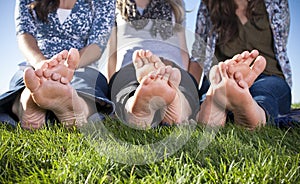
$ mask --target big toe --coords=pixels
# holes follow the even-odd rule
[[[212,85],[216,85],[220,83],[221,79],[220,70],[219,72],[219,67],[218,65],[214,65],[211,69],[209,73],[209,80]]]
[[[25,86],[32,92],[36,91],[39,88],[40,84],[40,79],[36,76],[35,71],[31,68],[27,68],[24,72],[24,78]]]
[[[247,81],[248,86],[251,86],[256,79],[264,70],[266,66],[266,61],[264,57],[260,56],[258,56],[255,60],[251,68],[251,70],[250,75],[246,78],[245,79],[246,83]]]
[[[80,57],[79,51],[77,49],[73,48],[72,47],[69,51],[67,61],[66,59],[68,68],[74,69],[74,71],[77,67],[79,63]]]
[[[181,74],[179,69],[175,68],[171,68],[170,71],[166,71],[169,72],[170,76],[169,77],[169,81],[173,86],[178,87],[180,83],[181,79]]]
[[[259,74],[263,72],[266,66],[266,59],[262,56],[258,56],[254,62],[252,68],[252,69],[255,73],[259,75]]]
[[[135,50],[132,56],[132,61],[136,69],[141,68],[143,66],[143,62],[140,57],[139,52],[140,54],[139,50]]]

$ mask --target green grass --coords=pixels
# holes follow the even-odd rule
[[[268,127],[255,131],[247,131],[231,124],[217,131],[209,131],[200,126],[162,127],[145,131],[132,129],[117,121],[107,120],[102,127],[99,122],[94,132],[95,125],[81,131],[75,130],[68,130],[62,127],[55,126],[37,131],[27,131],[20,128],[12,129],[6,126],[0,126],[0,183],[300,183],[300,178],[300,127],[289,129],[280,129],[273,127]]]

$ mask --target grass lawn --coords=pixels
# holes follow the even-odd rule
[[[35,131],[27,131],[20,128],[13,129],[7,126],[0,125],[0,183],[300,183],[300,126],[290,129],[281,129],[269,126],[256,131],[247,131],[229,123],[226,127],[216,130],[209,130],[202,126],[161,127],[145,131],[132,129],[116,121],[108,120],[103,123],[96,123],[82,130],[68,130],[62,127],[55,126]]]

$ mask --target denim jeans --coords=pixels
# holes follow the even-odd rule
[[[289,112],[291,107],[291,90],[289,86],[285,80],[284,79],[277,76],[270,76],[262,74],[261,74],[250,88],[250,92],[253,98],[265,111],[270,124],[275,118],[276,118],[280,115],[281,115],[285,114]]]
[[[274,75],[270,76],[269,75],[261,74],[256,80],[249,90],[253,98],[258,104],[259,106],[263,108],[266,114],[267,118],[268,124],[273,124],[275,119],[282,115],[286,114],[290,112],[291,104],[291,89],[287,83],[284,79]],[[208,89],[210,84],[207,78],[204,78],[203,83],[206,86],[202,86],[200,92],[200,103],[204,102],[205,97],[205,93],[206,93]],[[228,119],[233,120],[233,115],[230,111],[228,114]]]
[[[99,71],[92,68],[86,67],[75,71],[73,78],[71,82],[72,87],[77,91],[78,95],[86,100],[90,100],[90,102],[95,104],[95,108],[97,109],[97,116],[99,115],[100,119],[102,118],[102,114],[111,115],[114,111],[114,104],[107,98],[108,92],[108,86],[107,81],[104,75],[99,72]],[[23,70],[18,70],[13,77],[10,82],[9,91],[3,94],[0,94],[0,122],[12,122],[12,120],[19,121],[12,111],[12,106],[15,100],[21,93],[25,87],[23,79],[23,74],[24,74]],[[56,121],[54,114],[48,111],[46,115],[46,121]],[[14,123],[9,124],[15,124]]]

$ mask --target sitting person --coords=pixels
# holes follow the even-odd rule
[[[110,81],[112,101],[116,103],[116,114],[123,122],[138,128],[145,128],[154,127],[162,123],[170,124],[177,124],[182,123],[191,119],[195,119],[195,115],[199,108],[198,102],[194,100],[197,96],[197,86],[188,73],[179,67],[170,66],[170,64],[176,65],[169,61],[164,63],[160,58],[149,51],[141,50],[134,51],[133,56],[133,63],[123,68],[114,75]]]
[[[252,97],[249,91],[249,88],[263,71],[266,65],[266,61],[264,57],[258,55],[258,50],[254,50],[250,53],[246,51],[233,57],[233,58],[220,63],[212,68],[210,72],[210,80],[211,84],[207,93],[206,94],[206,98],[202,104],[199,112],[197,118],[199,122],[207,124],[211,126],[224,126],[227,118],[227,112],[230,111],[234,114],[234,119],[236,123],[248,128],[252,129],[252,128],[264,125],[266,121],[264,111],[256,102]]]
[[[197,90],[194,80],[187,72],[190,67],[189,56],[185,34],[185,12],[183,0],[162,1],[148,0],[150,1],[138,0],[117,0],[115,27],[112,32],[110,39],[108,50],[109,60],[107,67],[107,72],[109,81],[111,88],[111,100],[116,104],[116,115],[128,124],[128,118],[133,120],[136,124],[141,117],[133,116],[132,112],[136,115],[136,110],[143,106],[137,99],[141,98],[153,107],[146,107],[147,110],[143,109],[143,113],[148,115],[143,119],[153,119],[145,124],[145,127],[153,127],[159,124],[163,121],[168,121],[167,124],[179,123],[187,119],[195,119],[199,107],[199,103],[195,99],[199,98]],[[160,88],[161,83],[174,83],[170,90],[172,91],[179,90],[176,94],[175,102],[183,95],[188,102],[189,107],[183,110],[191,109],[191,113],[181,112],[176,112],[181,110],[177,109],[173,113],[179,113],[178,117],[177,116],[167,115],[171,117],[164,117],[164,110],[160,110],[153,114],[149,112],[149,108],[155,110],[163,105],[158,103],[159,99],[153,100],[144,98],[142,94],[147,91],[146,89],[154,84]],[[146,75],[142,74],[141,70],[152,66],[150,71],[147,69]],[[157,59],[151,60],[157,56],[161,57],[161,61],[157,62]],[[165,98],[156,93],[152,94],[158,98]],[[136,67],[135,62],[142,63],[140,67]],[[194,77],[197,82],[199,77],[199,72]],[[161,62],[165,65],[170,64],[175,67],[162,66]],[[164,80],[160,81],[158,76],[164,76]],[[147,77],[148,74],[153,76],[143,80],[142,78]],[[162,69],[157,68],[151,65],[159,65]],[[170,100],[166,100],[164,103],[168,104]],[[185,113],[187,117],[180,116]],[[168,109],[166,113],[172,113]],[[174,96],[170,95],[173,101]],[[125,111],[126,107],[130,108]],[[130,103],[126,103],[128,99]],[[142,59],[142,62],[137,61]],[[176,81],[173,81],[175,76]],[[181,83],[177,84],[178,80]]]
[[[105,114],[109,115],[113,113],[114,109],[114,104],[107,98],[108,90],[108,85],[105,76],[99,72],[97,63],[105,47],[113,25],[114,18],[115,2],[107,0],[99,1],[95,0],[87,1],[73,1],[57,0],[52,1],[44,0],[17,0],[16,5],[16,20],[17,37],[20,49],[26,58],[29,67],[25,71],[19,70],[12,79],[10,91],[5,93],[0,96],[0,121],[6,121],[3,117],[16,122],[20,122],[22,127],[28,129],[36,129],[45,125],[48,121],[52,122],[56,120],[63,123],[67,126],[81,126],[89,120],[97,117],[99,121]]]
[[[268,124],[274,124],[275,120],[283,115],[289,113],[291,106],[291,90],[292,84],[291,67],[286,47],[290,22],[288,0],[277,1],[265,0],[267,1],[255,0],[230,0],[225,3],[219,0],[202,0],[199,7],[196,23],[196,34],[200,36],[195,39],[193,47],[191,60],[202,64],[204,72],[207,76],[213,65],[218,65],[218,61],[224,61],[245,50],[252,50],[256,49],[266,60],[266,65],[263,71],[257,78],[252,85],[247,87],[242,85],[244,80],[238,76],[222,75],[223,63],[219,68],[222,80],[220,84],[228,87],[232,85],[237,91],[231,93],[236,95],[235,99],[227,98],[230,111],[233,111],[234,122],[243,124],[250,129]],[[240,103],[235,102],[239,96]],[[256,119],[248,116],[254,116],[257,114]],[[236,76],[237,84],[233,81]],[[208,91],[208,96],[212,95],[210,91]],[[248,92],[251,94],[252,100],[250,98]],[[226,91],[229,95],[230,91]],[[216,81],[215,85],[219,84]],[[223,121],[218,123],[223,124]]]
[[[156,126],[160,124],[178,124],[187,122],[190,120],[198,120],[202,122],[207,122],[212,126],[211,122],[220,122],[221,118],[225,118],[222,123],[224,125],[226,117],[225,108],[229,108],[229,104],[220,104],[225,102],[223,95],[224,90],[231,95],[235,95],[233,92],[227,89],[228,83],[222,84],[228,74],[227,81],[234,83],[242,83],[242,79],[249,87],[265,67],[265,59],[258,55],[258,51],[247,52],[237,55],[231,59],[224,62],[222,66],[220,64],[220,71],[210,73],[215,85],[210,86],[211,95],[207,94],[207,99],[201,106],[201,107],[196,119],[195,115],[198,111],[199,105],[195,97],[189,94],[197,94],[197,86],[188,73],[178,67],[169,66],[172,62],[164,62],[158,57],[149,51],[141,50],[136,50],[133,55],[133,64],[123,68],[113,76],[110,84],[112,89],[111,94],[112,99],[116,104],[116,115],[124,122],[139,128],[147,128]],[[208,99],[213,99],[210,102]]]

